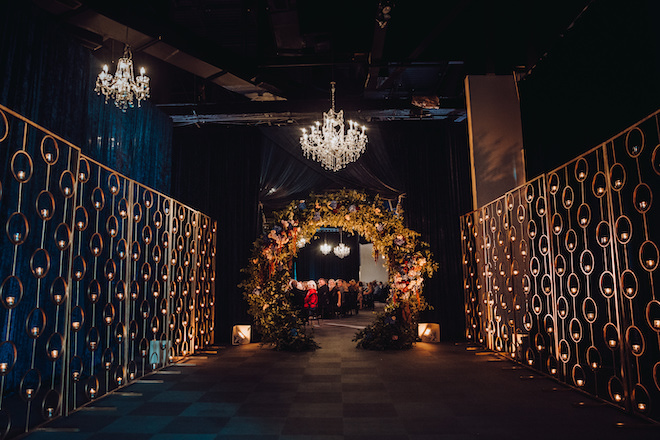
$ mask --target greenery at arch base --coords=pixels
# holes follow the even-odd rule
[[[292,307],[290,294],[287,290],[293,259],[299,250],[298,243],[309,242],[320,227],[333,227],[359,234],[374,245],[374,258],[384,256],[388,270],[391,296],[384,312],[378,314],[374,322],[356,334],[354,340],[360,348],[379,350],[411,348],[417,339],[417,317],[422,310],[429,308],[422,294],[424,279],[431,276],[437,268],[427,244],[419,240],[419,234],[405,227],[400,210],[394,213],[386,209],[382,199],[378,196],[370,198],[364,193],[344,190],[337,193],[319,195],[311,194],[307,199],[293,202],[284,209],[276,213],[274,225],[254,242],[253,252],[248,266],[243,271],[247,278],[241,285],[257,330],[262,336],[262,342],[273,346],[278,350],[301,351],[318,348],[304,321]]]

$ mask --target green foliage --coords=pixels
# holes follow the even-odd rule
[[[357,341],[357,347],[360,348],[374,350],[393,350],[410,349],[418,339],[418,320],[419,312],[432,308],[420,297],[420,301],[414,300],[408,300],[393,302],[388,305],[384,312],[379,313],[373,323],[365,328],[357,332],[352,341]]]
[[[418,233],[404,227],[401,217],[385,209],[383,202],[378,195],[372,200],[362,193],[344,190],[337,193],[319,195],[311,194],[308,199],[293,202],[285,209],[275,214],[275,222],[267,233],[255,241],[249,266],[242,270],[247,278],[240,286],[249,305],[249,313],[253,316],[257,329],[263,336],[263,342],[274,344],[277,349],[298,351],[317,348],[315,341],[307,334],[304,323],[293,309],[286,291],[286,285],[290,277],[289,269],[298,250],[297,243],[301,239],[309,242],[320,227],[336,227],[361,235],[373,244],[375,258],[384,255],[389,274],[391,288],[399,304],[408,304],[414,320],[424,301],[421,294],[424,278],[432,276],[437,268],[427,244],[420,241]],[[410,348],[416,336],[416,329],[405,329],[399,325],[393,341],[399,341],[399,335],[403,340],[384,348]],[[395,331],[383,325],[371,331]],[[369,344],[358,343],[366,349]]]

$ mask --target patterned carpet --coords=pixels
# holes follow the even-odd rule
[[[356,349],[351,340],[357,329],[371,321],[374,312],[363,312],[356,316],[322,322],[313,329],[322,349],[307,353],[276,352],[256,344],[222,347],[213,352],[187,359],[186,364],[172,366],[124,388],[67,417],[56,420],[26,436],[30,440],[125,440],[140,439],[163,440],[322,440],[541,439],[659,439],[660,429],[545,378],[486,352],[463,344],[419,344],[412,350],[401,352],[373,352]]]

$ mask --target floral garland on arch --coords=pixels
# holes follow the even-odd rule
[[[262,342],[274,345],[275,349],[299,351],[318,348],[317,344],[306,331],[305,323],[291,305],[291,299],[287,289],[293,258],[297,255],[299,240],[310,241],[320,227],[333,227],[356,233],[373,243],[374,258],[385,257],[390,279],[391,299],[384,312],[378,315],[374,323],[357,333],[354,339],[358,347],[370,349],[395,349],[412,347],[417,338],[417,317],[419,312],[429,307],[422,295],[425,277],[431,277],[438,266],[433,261],[428,245],[419,239],[419,234],[404,227],[401,212],[393,213],[386,209],[382,199],[378,196],[372,199],[360,192],[343,190],[337,193],[319,195],[311,194],[307,199],[293,202],[283,210],[275,213],[275,224],[255,241],[249,265],[243,271],[247,278],[241,285],[257,330],[262,336]]]

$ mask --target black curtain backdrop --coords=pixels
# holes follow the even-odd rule
[[[426,312],[421,318],[426,322],[439,322],[442,340],[463,340],[465,336],[464,300],[462,276],[459,216],[471,210],[471,182],[466,125],[441,121],[427,124],[411,121],[379,123],[379,129],[397,164],[396,172],[402,177],[406,190],[406,197],[403,204],[407,227],[420,233],[423,240],[428,242],[439,267],[438,272],[425,284],[424,295],[434,309]]]
[[[326,240],[333,248],[338,245],[340,241],[340,237],[338,232],[318,232],[318,239],[314,240],[302,249],[294,261],[297,279],[302,281],[311,279],[316,281],[320,278],[333,279],[343,279],[347,281],[354,279],[360,282],[359,275],[360,262],[359,241],[359,236],[355,235],[342,234],[342,241],[351,248],[351,253],[346,257],[342,259],[338,257],[332,252],[327,255],[323,255],[318,247]]]
[[[209,215],[218,222],[216,253],[216,279],[215,283],[216,305],[216,342],[227,343],[230,339],[232,326],[236,324],[247,324],[252,321],[247,314],[247,305],[238,286],[242,279],[241,269],[247,266],[253,243],[260,231],[260,219],[258,207],[259,182],[261,163],[261,136],[256,128],[217,126],[176,128],[174,135],[172,186],[173,197]]]
[[[603,142],[660,107],[660,27],[656,24],[660,13],[660,2],[653,0],[635,0],[623,2],[616,0],[600,0],[592,2],[583,14],[527,76],[519,83],[525,152],[528,178],[532,178],[557,167]]]
[[[338,173],[326,172],[316,163],[303,158],[298,143],[299,127],[282,127],[262,128],[211,126],[176,128],[174,134],[173,169],[172,181],[174,197],[211,215],[219,224],[216,269],[217,324],[216,341],[228,341],[232,324],[248,322],[245,302],[237,286],[243,278],[240,270],[247,265],[253,241],[261,231],[261,212],[259,202],[263,204],[266,217],[292,200],[305,197],[311,192],[320,193],[344,188],[357,190],[390,198],[395,206],[398,195],[406,193],[403,203],[407,227],[419,232],[430,245],[440,269],[426,286],[425,295],[434,307],[423,319],[441,324],[443,340],[460,340],[464,338],[464,323],[459,216],[471,209],[469,160],[465,124],[441,121],[374,122],[369,127],[370,142],[363,157]],[[334,256],[313,256],[324,236],[320,233],[320,239],[303,249],[296,265],[298,280],[341,276],[349,280],[359,277],[359,259],[352,265],[350,258],[359,258],[356,251],[342,263]],[[357,238],[344,235],[344,239],[357,251]],[[337,242],[337,234],[328,234],[328,241]]]

